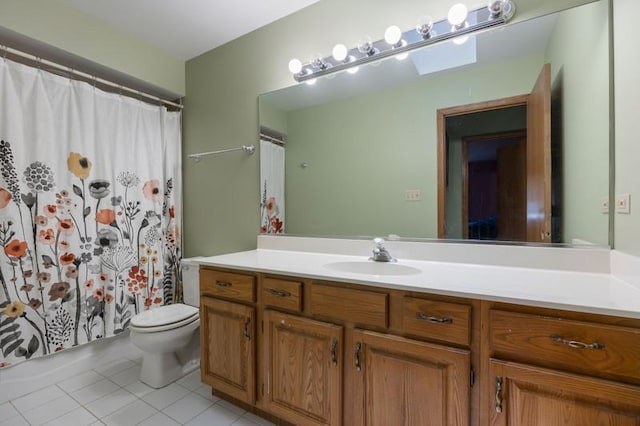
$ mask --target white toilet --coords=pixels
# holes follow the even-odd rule
[[[182,269],[184,303],[163,306],[139,313],[132,318],[129,328],[132,343],[143,351],[143,357],[140,381],[154,388],[160,388],[193,371],[199,367],[200,357],[199,327],[200,323],[199,312],[199,271],[197,263],[183,260]]]

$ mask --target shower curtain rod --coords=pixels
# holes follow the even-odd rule
[[[183,109],[183,105],[149,94],[143,92],[139,90],[128,87],[122,85],[84,72],[76,70],[72,68],[37,56],[32,54],[28,53],[6,46],[0,46],[0,50],[5,52],[4,56],[6,59],[6,54],[9,53],[47,66],[58,70],[63,71],[90,81],[104,85],[142,97],[158,102],[160,102],[165,105],[169,105],[176,108]]]
[[[283,139],[272,136],[262,133],[260,133],[260,139],[273,143],[280,146],[284,146],[285,145],[285,141]]]
[[[243,145],[240,147],[220,150],[200,153],[192,154],[188,154],[188,158],[195,160],[196,162],[200,161],[202,156],[212,155],[242,150],[243,151],[249,154],[254,154],[256,149],[254,144],[249,145]]]

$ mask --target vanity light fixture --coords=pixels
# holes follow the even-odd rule
[[[508,1],[502,0],[492,0],[488,3],[487,7],[490,12],[492,17],[498,17],[502,14],[505,7],[508,7]]]
[[[432,31],[434,24],[433,19],[428,15],[424,15],[418,19],[416,27],[416,32],[421,35],[423,39],[427,39],[433,36]]]
[[[330,65],[326,62],[325,61],[321,54],[317,54],[312,57],[311,62],[312,64],[316,69],[323,70],[327,69]]]
[[[456,30],[466,26],[466,22],[468,14],[468,9],[463,3],[459,3],[452,6],[449,10],[447,20]],[[454,30],[452,27],[452,31]]]
[[[349,52],[347,47],[343,44],[336,44],[333,49],[332,51],[332,55],[334,59],[338,62],[345,62],[348,58],[348,54]]]
[[[368,35],[358,42],[357,49],[359,52],[367,57],[370,57],[374,55],[379,52],[375,47],[372,40]]]
[[[402,37],[402,31],[398,26],[392,25],[386,29],[384,36],[386,43],[390,45],[392,49],[396,49],[407,45],[407,43]],[[394,57],[399,60],[403,60],[408,57],[408,53],[404,52],[399,54]]]
[[[302,71],[303,67],[302,63],[299,59],[295,58],[291,59],[288,65],[289,71],[294,74],[298,74]]]
[[[394,56],[399,59],[406,58],[411,51],[430,45],[453,39],[458,43],[466,41],[465,37],[473,33],[497,26],[506,24],[515,14],[516,8],[514,0],[490,0],[485,6],[469,11],[465,5],[458,3],[451,8],[446,19],[435,21],[430,16],[424,16],[419,19],[415,28],[404,32],[397,26],[392,26],[386,29],[383,40],[373,41],[369,36],[360,40],[356,47],[350,49],[342,44],[338,44],[333,48],[332,55],[324,57],[316,55],[306,64],[297,59],[292,59],[289,63],[289,70],[297,82],[308,82],[319,77],[343,71],[355,73],[360,65],[385,59]]]

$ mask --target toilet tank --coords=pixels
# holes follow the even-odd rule
[[[183,289],[183,303],[196,307],[199,307],[199,258],[188,258],[181,260],[181,265]]]

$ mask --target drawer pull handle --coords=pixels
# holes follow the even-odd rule
[[[227,288],[232,286],[232,284],[231,282],[218,280],[216,282],[216,286],[222,288]]]
[[[565,339],[558,335],[551,335],[550,337],[553,341],[570,347],[576,349],[591,349],[600,350],[605,348],[605,345],[597,342],[591,343],[589,344],[578,341]]]
[[[251,320],[250,318],[246,318],[244,324],[244,336],[248,339],[250,339],[250,326]]]
[[[330,347],[331,357],[331,361],[333,366],[337,366],[337,343],[337,338],[334,337],[332,341],[331,348]]]
[[[278,297],[284,298],[291,297],[291,293],[290,292],[276,289],[270,289],[269,291],[271,295]]]
[[[440,318],[432,316],[427,315],[421,312],[416,312],[416,317],[417,319],[427,321],[432,323],[445,324],[452,324],[453,320],[452,319],[448,317]]]
[[[361,371],[360,353],[361,349],[361,343],[359,342],[357,343],[356,344],[354,357],[355,361],[355,367],[357,371]]]
[[[503,380],[501,376],[497,376],[496,379],[496,384],[495,405],[495,411],[498,413],[502,413],[503,409],[503,398],[502,394],[503,388]]]

